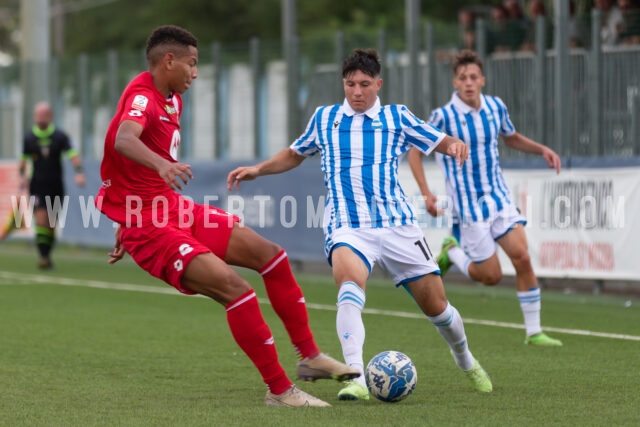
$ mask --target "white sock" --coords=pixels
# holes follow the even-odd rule
[[[456,308],[447,302],[447,306],[441,314],[432,317],[428,316],[427,317],[435,327],[448,344],[451,349],[457,365],[464,370],[468,370],[473,366],[474,360],[473,356],[468,347],[466,336],[462,319]]]
[[[470,278],[469,270],[469,266],[472,261],[467,255],[461,247],[456,246],[448,250],[448,256],[451,261],[466,277]]]
[[[360,371],[361,376],[355,379],[363,385],[365,385],[364,375],[363,346],[365,338],[365,330],[361,314],[365,304],[366,298],[364,291],[355,283],[350,281],[342,283],[338,295],[336,325],[338,335],[342,348],[344,360],[347,365]]]
[[[517,294],[524,317],[525,328],[526,330],[526,335],[529,336],[536,334],[542,331],[540,318],[541,304],[540,288],[534,288],[524,292],[518,291]]]

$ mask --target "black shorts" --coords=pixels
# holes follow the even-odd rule
[[[48,186],[50,187],[41,186],[37,186],[31,185],[30,190],[30,195],[35,197],[34,206],[36,208],[47,208],[47,197],[49,200],[48,205],[53,208],[56,203],[56,197],[58,200],[59,206],[62,207],[64,200],[64,192],[63,188]]]

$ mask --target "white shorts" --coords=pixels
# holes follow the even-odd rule
[[[371,273],[376,262],[388,273],[397,286],[416,280],[427,274],[433,273],[440,274],[439,268],[419,226],[413,224],[409,225],[381,228],[355,228],[343,227],[336,230],[330,235],[326,236],[325,245],[325,253],[331,265],[331,252],[337,247],[346,246],[352,249],[363,261]]]
[[[526,218],[520,214],[516,207],[512,204],[508,204],[505,208],[498,212],[495,217],[482,221],[466,224],[457,224],[458,230],[454,230],[454,235],[458,240],[462,248],[473,262],[481,262],[486,260],[492,256],[496,251],[496,245],[495,241],[504,236],[518,224],[526,224]]]

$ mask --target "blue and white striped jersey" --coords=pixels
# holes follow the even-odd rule
[[[499,164],[498,141],[499,135],[511,136],[516,131],[509,117],[506,105],[499,97],[481,95],[481,107],[478,111],[464,103],[455,92],[450,102],[432,112],[429,122],[451,136],[459,138],[469,145],[469,157],[462,167],[456,164],[455,159],[436,153],[436,159],[444,173],[447,193],[453,200],[454,215],[463,223],[477,222],[491,218],[505,206],[511,202],[510,193],[505,181]]]
[[[320,153],[325,186],[328,191],[325,207],[324,226],[325,232],[330,234],[339,227],[364,228],[377,228],[415,223],[414,209],[398,182],[398,158],[414,146],[428,155],[446,135],[416,117],[403,105],[381,105],[378,97],[374,106],[367,111],[359,114],[352,109],[346,100],[341,104],[319,107],[312,116],[304,133],[289,147],[300,155],[309,156]]]

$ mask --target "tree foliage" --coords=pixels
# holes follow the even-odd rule
[[[266,40],[281,40],[281,0],[183,0],[177,1],[155,0],[139,0],[132,2],[125,0],[118,0],[109,4],[68,15],[65,20],[65,53],[72,55],[81,52],[100,51],[110,49],[141,48],[150,32],[157,26],[167,24],[179,25],[189,29],[197,36],[201,43],[219,42],[245,42],[256,36]],[[332,34],[337,30],[364,29],[375,31],[380,28],[400,31],[404,28],[405,14],[405,2],[382,0],[298,0],[296,5],[297,11],[297,31],[300,37],[321,33]],[[455,21],[458,9],[464,5],[484,3],[482,1],[464,0],[421,0],[422,19]]]

